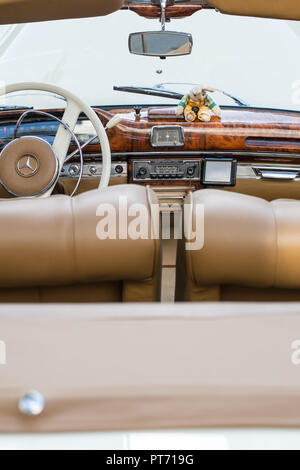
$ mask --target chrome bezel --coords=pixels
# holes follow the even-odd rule
[[[185,144],[185,139],[184,130],[182,126],[172,125],[168,125],[166,126],[153,126],[151,130],[150,140],[151,144],[152,147],[157,148],[166,148],[170,147],[174,148],[179,147],[183,147]],[[159,143],[155,143],[154,139],[155,133],[160,131],[164,131],[165,130],[176,130],[178,133],[179,142],[174,144],[170,143],[166,145],[163,145]]]

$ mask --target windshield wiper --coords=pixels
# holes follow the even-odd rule
[[[0,105],[0,111],[10,111],[29,110],[34,109],[34,106],[13,105],[6,104],[8,105]],[[46,92],[43,92],[44,96],[51,96],[52,98],[66,102],[65,98],[58,95]],[[41,96],[42,93],[38,92],[34,92],[32,93],[26,93],[26,97],[33,96]],[[23,93],[13,93],[15,94],[11,95],[13,98],[20,97],[24,97]]]
[[[248,103],[242,99],[231,94],[225,91],[218,89],[214,89],[214,91],[218,92],[230,98],[238,105],[244,107],[248,107],[250,106],[249,103]]]
[[[148,95],[152,96],[169,98],[179,100],[181,100],[184,95],[180,93],[165,89],[163,84],[159,84],[152,87],[146,87],[124,86],[115,86],[112,88],[116,91],[120,91],[132,93]],[[249,106],[247,102],[227,92],[218,89],[212,88],[213,90],[221,93],[226,96],[230,98],[237,104],[240,106],[247,107]]]
[[[234,102],[240,106],[249,107],[249,105],[246,101],[227,92],[216,88],[210,87],[208,88],[210,88],[216,92],[218,92],[228,97],[234,101]],[[178,82],[169,82],[165,83],[161,83],[154,86],[154,88],[165,90],[165,85],[182,85],[197,86],[197,83],[185,82],[180,83]]]
[[[133,93],[147,95],[159,97],[163,97],[175,99],[177,100],[182,98],[182,94],[167,90],[163,89],[158,89],[150,87],[146,87],[124,86],[115,86],[112,88],[116,91],[119,91]]]

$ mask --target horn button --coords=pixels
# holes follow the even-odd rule
[[[3,149],[0,156],[0,181],[9,193],[15,196],[36,196],[45,193],[53,184],[58,176],[59,166],[57,157],[53,149],[49,143],[38,137],[29,137],[25,136],[14,140]]]
[[[39,166],[39,162],[38,158],[32,155],[25,155],[21,157],[20,157],[17,163],[17,172],[20,176],[25,177],[29,177],[33,176],[38,172]]]

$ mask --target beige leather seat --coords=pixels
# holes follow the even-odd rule
[[[177,300],[204,301],[271,301],[275,300],[300,301],[300,202],[293,200],[277,200],[270,202],[255,197],[218,190],[202,190],[190,195],[186,203],[192,203],[191,222],[195,227],[196,204],[204,204],[204,247],[200,250],[184,252],[184,243],[181,244],[178,255]]]
[[[0,302],[83,302],[122,301],[151,301],[158,300],[159,240],[150,236],[146,239],[120,239],[118,228],[120,198],[126,199],[128,207],[138,204],[145,208],[146,214],[150,215],[150,203],[155,201],[154,193],[148,188],[130,185],[121,185],[107,188],[101,191],[90,191],[73,198],[63,195],[57,195],[43,199],[14,199],[0,201],[0,258],[1,262],[0,279]],[[97,225],[103,218],[98,210],[100,206],[104,217],[107,204],[115,210],[116,218],[116,239],[99,239],[96,233]],[[149,233],[156,230],[150,217],[147,223]],[[134,220],[134,216],[127,216],[127,224]]]

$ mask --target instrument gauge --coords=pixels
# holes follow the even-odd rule
[[[179,147],[184,146],[185,140],[184,133],[184,129],[180,126],[154,126],[151,131],[151,143],[152,147]]]

